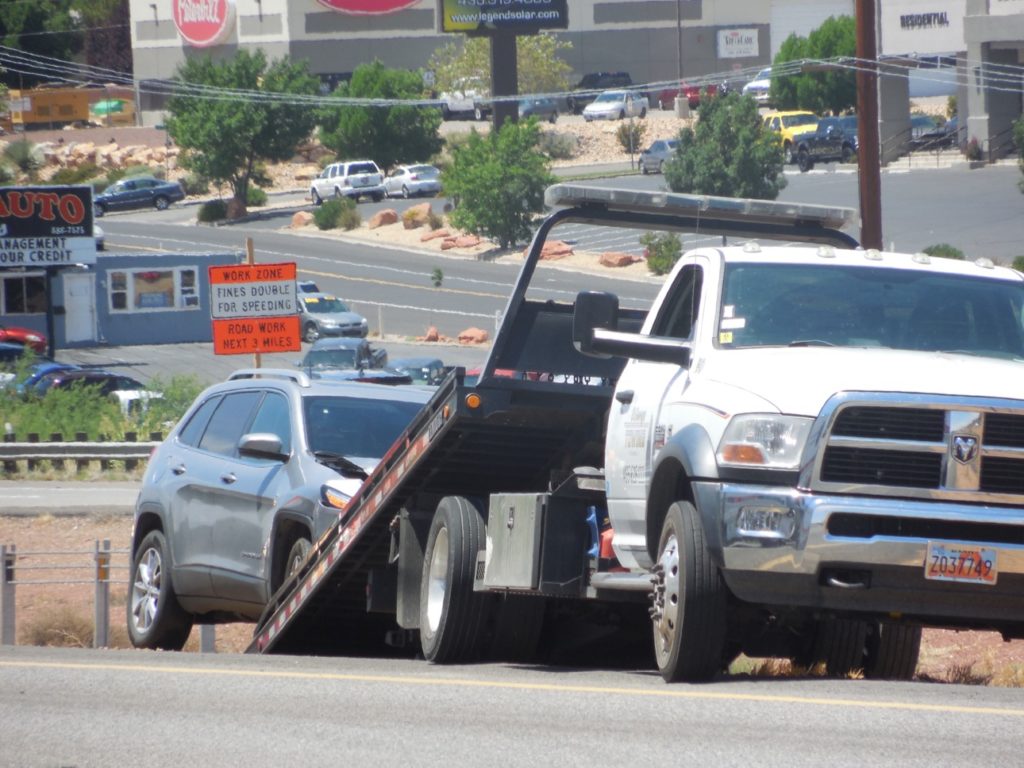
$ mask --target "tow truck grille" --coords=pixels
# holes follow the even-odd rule
[[[818,472],[818,484],[851,492],[886,494],[902,491],[909,496],[960,496],[966,491],[984,495],[987,501],[1020,504],[1024,499],[1024,408],[994,410],[996,405],[976,400],[967,403],[945,398],[921,405],[922,396],[914,396],[915,406],[893,406],[891,395],[878,395],[879,404],[850,403],[837,405],[824,445]]]

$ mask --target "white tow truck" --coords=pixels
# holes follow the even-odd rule
[[[614,623],[648,605],[656,664],[667,681],[711,679],[739,655],[788,658],[841,676],[858,667],[869,677],[905,679],[914,675],[923,625],[995,629],[1010,637],[1024,637],[1024,277],[983,260],[970,262],[861,249],[847,233],[854,211],[818,206],[558,185],[547,190],[553,212],[538,228],[483,372],[473,387],[454,371],[269,606],[254,634],[251,652],[341,652],[375,642],[410,643],[435,663],[534,656],[544,625],[589,605]],[[690,242],[653,304],[605,293],[559,294],[536,275],[541,248],[561,232],[594,251],[645,232],[682,233]]]

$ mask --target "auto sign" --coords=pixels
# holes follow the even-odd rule
[[[96,245],[93,233],[93,206],[91,186],[63,186],[41,187],[0,187],[0,268],[19,267],[52,267],[76,264],[94,264],[96,260]]]

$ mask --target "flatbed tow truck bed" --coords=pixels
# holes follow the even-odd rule
[[[409,605],[403,607],[393,567],[405,542],[398,543],[404,511],[432,511],[441,498],[453,496],[486,501],[491,494],[544,493],[564,485],[578,467],[603,467],[604,433],[616,382],[627,360],[621,356],[595,357],[581,353],[573,343],[573,303],[541,301],[526,295],[549,231],[561,222],[588,222],[704,233],[799,238],[807,242],[835,243],[838,236],[827,219],[804,219],[802,206],[792,206],[789,223],[777,224],[767,212],[779,209],[778,204],[667,194],[658,195],[557,184],[547,191],[548,204],[562,208],[542,222],[532,242],[485,365],[476,386],[466,386],[462,369],[453,370],[353,497],[342,517],[318,539],[305,563],[278,590],[263,613],[247,653],[352,653],[379,648],[385,633],[400,628],[395,615],[409,616]],[[619,308],[618,330],[639,331],[647,309]],[[498,370],[515,371],[512,377],[495,375]]]

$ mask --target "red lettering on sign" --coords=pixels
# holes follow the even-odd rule
[[[223,42],[230,32],[234,24],[235,14],[234,0],[173,0],[173,20],[180,34],[189,44],[198,47],[205,47]]]
[[[68,224],[80,224],[85,219],[86,213],[85,205],[79,196],[71,194],[58,195],[54,192],[45,192],[11,190],[0,194],[0,217],[27,219],[37,215],[43,221],[55,221],[59,212],[61,220]]]

